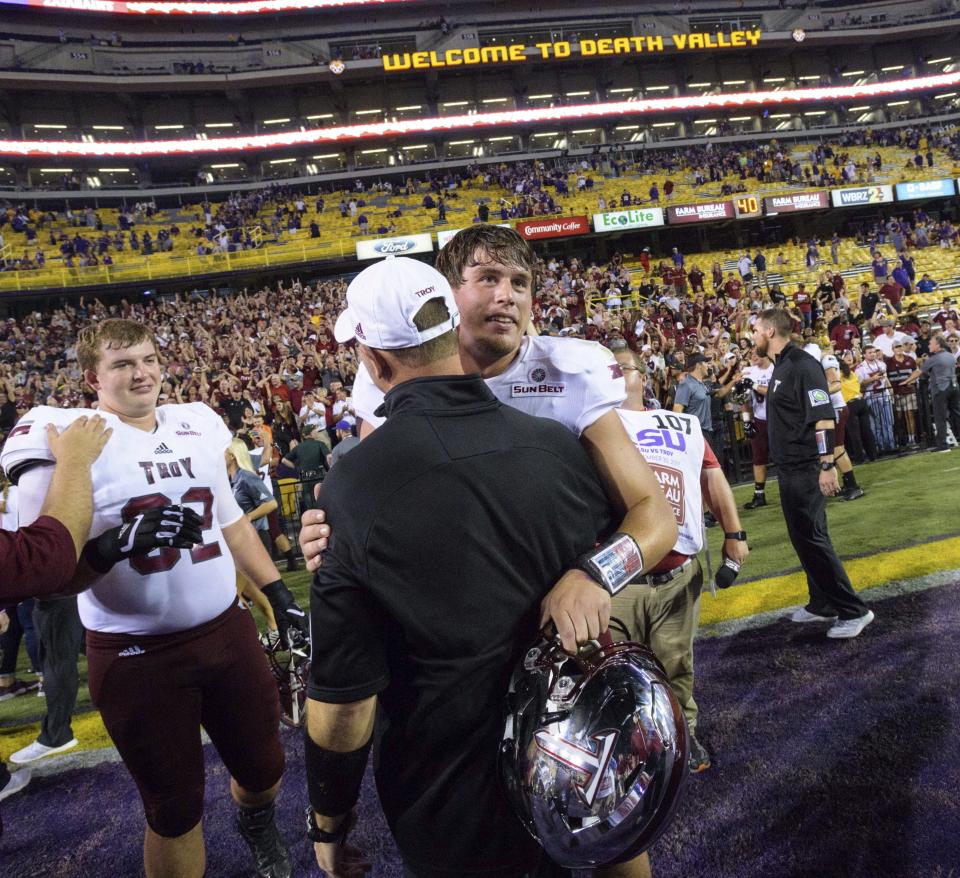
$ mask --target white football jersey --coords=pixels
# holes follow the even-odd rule
[[[610,351],[596,342],[545,336],[525,337],[516,358],[502,374],[486,379],[487,387],[505,404],[529,414],[558,421],[578,436],[608,411],[620,405],[626,399],[626,388],[619,365]],[[384,420],[373,413],[383,403],[383,396],[361,363],[352,393],[356,414],[366,422],[379,426]]]
[[[838,359],[835,355],[827,353],[821,358],[821,364],[825,373],[829,369],[836,369],[839,375],[840,368]],[[847,407],[841,391],[830,394],[830,399],[835,411]]]
[[[742,370],[743,377],[748,377],[753,381],[755,386],[766,388],[769,384],[774,368],[773,363],[765,368],[753,365],[749,365]],[[767,408],[766,396],[754,393],[751,394],[753,418],[759,420],[766,420]]]
[[[617,412],[626,431],[655,474],[677,520],[678,538],[673,551],[693,557],[697,555],[703,546],[703,505],[700,479],[705,457],[705,442],[699,422],[695,416],[662,410],[640,411],[618,409]]]
[[[163,634],[192,628],[221,614],[236,598],[234,561],[220,529],[242,518],[227,477],[224,452],[232,438],[222,419],[203,403],[165,405],[156,409],[157,429],[148,433],[124,423],[116,415],[100,412],[114,432],[92,468],[94,513],[90,531],[90,539],[152,507],[178,503],[192,508],[203,518],[203,544],[190,550],[158,549],[148,555],[122,560],[78,597],[80,617],[86,628],[110,633]],[[49,422],[63,428],[80,416],[94,414],[88,409],[63,409],[41,406],[27,412],[10,433],[0,456],[0,464],[12,479],[19,479],[20,524],[28,524],[36,519],[50,480],[51,468],[33,462],[52,463],[54,459],[47,443],[46,426]]]

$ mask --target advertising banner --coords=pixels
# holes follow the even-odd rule
[[[429,233],[384,238],[367,239],[356,242],[356,255],[359,260],[377,259],[392,255],[400,256],[433,251],[433,239]]]
[[[436,232],[437,242],[437,249],[440,250],[462,229],[449,229]],[[500,227],[507,228],[511,227],[509,223],[496,223]]]
[[[516,224],[515,229],[524,239],[532,240],[580,235],[590,232],[589,218],[583,215],[540,220],[524,221]]]
[[[898,201],[905,201],[926,198],[951,197],[957,193],[952,179],[941,179],[909,182],[895,184],[896,197]]]
[[[764,210],[767,215],[772,214],[805,211],[826,208],[830,203],[828,193],[824,191],[796,193],[765,197],[763,201]]]
[[[667,207],[667,217],[670,224],[675,224],[713,221],[731,219],[735,216],[734,207],[732,201],[717,201],[673,206]]]
[[[632,209],[593,214],[593,221],[594,231],[598,233],[613,232],[634,229],[665,226],[664,211],[660,208],[635,208]]]
[[[831,199],[834,207],[843,207],[886,203],[893,202],[893,188],[889,185],[877,185],[865,187],[856,187],[831,190]]]

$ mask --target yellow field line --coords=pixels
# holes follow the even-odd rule
[[[892,581],[918,577],[938,571],[960,567],[960,536],[846,561],[844,565],[854,588],[858,591],[886,584]],[[721,622],[806,603],[809,598],[805,574],[798,572],[758,580],[718,592],[715,600],[705,595],[701,602],[701,625]]]
[[[852,583],[858,591],[887,584],[892,581],[923,576],[940,570],[960,568],[960,536],[846,561],[845,566]],[[715,623],[806,603],[808,595],[805,575],[801,572],[762,579],[719,591],[716,598],[704,597],[701,606],[701,625]],[[98,712],[94,711],[76,716],[73,721],[73,731],[81,744],[70,753],[108,747],[111,743]],[[39,730],[39,722],[0,731],[0,756],[7,759],[11,753],[35,740]]]

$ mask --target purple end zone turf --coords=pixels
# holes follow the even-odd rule
[[[877,620],[855,641],[828,641],[823,626],[782,623],[697,643],[698,738],[711,750],[714,767],[692,779],[677,817],[651,854],[656,878],[907,878],[954,875],[960,861],[960,685],[960,583],[876,602]],[[5,877],[126,878],[141,874],[142,817],[136,791],[121,765],[105,764],[37,779],[22,793],[2,804],[7,832],[0,842],[0,873]],[[206,832],[209,878],[250,876],[250,857],[235,832],[225,770],[208,747]],[[289,763],[279,804],[280,829],[291,846],[298,876],[318,875],[303,835],[304,778],[300,734],[285,731]],[[398,878],[403,873],[368,776],[364,786],[360,822],[352,840],[368,851],[378,878]]]

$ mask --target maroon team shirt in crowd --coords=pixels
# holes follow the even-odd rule
[[[49,516],[41,516],[34,524],[16,531],[0,530],[0,569],[4,570],[0,581],[0,606],[14,605],[30,597],[42,597],[62,592],[71,580],[75,568],[76,550],[72,537],[66,527],[59,521]],[[57,563],[51,563],[51,559],[58,559]]]
[[[953,320],[955,324],[957,323],[959,318],[957,310],[950,308],[951,309],[940,308],[933,318],[933,321],[939,324],[941,329],[945,329],[948,320]]]
[[[893,357],[883,359],[887,369],[887,376],[896,395],[906,395],[916,392],[916,384],[904,385],[903,382],[916,370],[916,360],[907,354],[900,359]]]
[[[888,301],[894,308],[898,308],[902,299],[903,289],[898,283],[885,283],[879,290],[880,295]]]
[[[853,341],[859,338],[859,331],[856,325],[850,322],[837,324],[831,332],[830,336],[836,350],[840,352],[852,349]]]
[[[811,313],[812,307],[810,296],[805,290],[798,290],[793,295],[793,301],[802,314]]]

